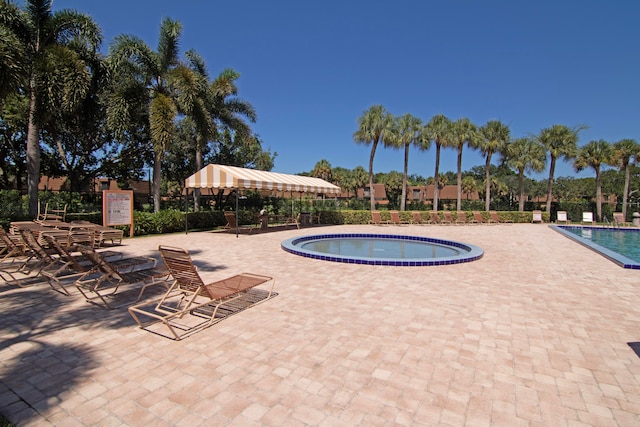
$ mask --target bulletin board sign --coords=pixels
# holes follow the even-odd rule
[[[103,190],[103,226],[130,225],[130,237],[133,237],[134,233],[133,204],[133,190]]]

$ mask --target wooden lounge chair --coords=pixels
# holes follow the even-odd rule
[[[136,302],[141,298],[145,290],[153,285],[162,284],[168,287],[168,270],[164,267],[156,267],[155,259],[148,258],[150,268],[141,268],[126,272],[121,272],[92,247],[80,245],[78,249],[93,265],[91,269],[82,275],[73,284],[88,302],[97,303],[102,302],[106,308],[116,308],[116,305],[110,304],[108,299],[115,299],[116,294],[122,294],[127,291],[139,292],[134,302]],[[119,292],[121,288],[125,288],[123,292]]]
[[[413,211],[411,212],[412,216],[410,223],[416,225],[425,225],[429,224],[429,220],[423,220],[422,217],[421,212],[417,211]]]
[[[15,274],[19,274],[25,276],[29,275],[31,267],[30,263],[34,260],[34,253],[28,249],[21,237],[7,234],[0,226],[0,243],[2,246],[2,254],[0,257],[0,278],[6,282],[8,277],[12,281],[17,281]]]
[[[250,234],[251,232],[258,227],[246,226],[241,226],[237,224],[235,212],[231,211],[225,211],[224,214],[227,223],[224,227],[224,229],[235,232],[237,230],[248,230]]]
[[[570,224],[570,222],[568,219],[567,212],[565,211],[557,211],[557,214],[556,223],[561,224]]]
[[[391,210],[393,211],[389,211],[391,219],[390,218],[390,223],[394,225],[409,225],[409,221],[403,220],[400,216],[399,211],[395,210]]]
[[[66,203],[62,209],[57,209],[49,208],[49,203],[45,203],[45,208],[42,213],[40,209],[40,204],[38,201],[38,215],[35,222],[54,221],[60,221],[65,222],[67,206]]]
[[[451,211],[443,211],[443,218],[441,222],[443,224],[450,225],[454,224],[454,220]]]
[[[72,253],[77,247],[68,248],[62,245],[55,237],[45,234],[44,237],[48,247],[52,249],[57,256],[57,262],[42,270],[41,273],[47,280],[52,289],[67,295],[71,294],[66,287],[70,279],[76,279],[92,269],[93,263],[83,255],[75,255]],[[155,259],[147,257],[131,257],[125,258],[121,252],[108,250],[100,252],[100,256],[107,261],[121,273],[125,273],[133,271],[140,266],[148,265],[149,266],[156,264]]]
[[[490,219],[491,223],[509,224],[513,224],[513,220],[508,219],[506,220],[502,220],[499,216],[497,212],[498,211],[489,211]]]
[[[33,255],[33,259],[37,260],[35,264],[31,265],[25,272],[29,274],[34,271],[36,275],[40,273],[41,270],[50,265],[55,263],[55,260],[53,256],[53,251],[47,249],[42,245],[40,243],[31,230],[26,229],[19,231],[25,245]]]
[[[543,223],[542,215],[542,211],[540,210],[534,210],[532,213],[532,223]]]
[[[380,211],[371,211],[371,213],[372,217],[368,224],[379,225],[386,225],[390,224],[390,220],[382,220],[382,219]]]
[[[473,211],[472,213],[473,215],[473,219],[474,219],[476,224],[480,224],[484,225],[486,224],[490,224],[490,222],[489,221],[485,221],[484,217],[483,217],[481,212],[477,211]]]
[[[101,247],[106,241],[110,241],[112,245],[121,245],[124,235],[124,231],[116,228],[103,226],[87,221],[72,221],[68,224],[71,234],[76,233],[80,235],[83,233],[91,233],[93,236],[93,241],[90,246]]]
[[[616,226],[621,227],[626,226],[630,226],[630,223],[626,222],[625,219],[624,214],[621,212],[614,212],[613,215],[613,225]]]
[[[128,311],[140,328],[149,329],[152,325],[160,323],[166,326],[174,339],[178,340],[186,335],[207,327],[232,313],[222,313],[221,307],[240,299],[245,299],[244,309],[270,298],[272,294],[275,280],[271,277],[247,273],[238,274],[224,279],[205,284],[198,272],[188,251],[181,248],[160,246],[159,250],[163,260],[175,282],[162,298],[152,303],[141,304],[129,307]],[[249,291],[258,286],[268,283],[272,283],[267,295],[257,299],[249,295]]]
[[[429,221],[431,224],[442,225],[442,223],[437,211],[430,211],[429,216],[430,217]]]
[[[463,211],[457,211],[456,214],[455,224],[458,225],[462,225],[469,224],[468,219],[467,221],[466,213]]]

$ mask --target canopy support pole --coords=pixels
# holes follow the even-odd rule
[[[236,223],[236,238],[240,237],[239,236],[239,222],[238,224],[239,216],[239,190],[240,189],[236,188],[236,201],[235,199],[236,205],[235,213]]]
[[[188,187],[185,187],[185,234],[188,234]]]

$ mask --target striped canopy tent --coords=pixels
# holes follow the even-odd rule
[[[263,171],[232,166],[210,164],[186,179],[185,184],[186,188],[226,188],[280,191],[309,192],[313,193],[340,194],[340,187],[319,178]]]
[[[280,191],[317,193],[338,195],[342,191],[339,187],[319,178],[310,177],[257,170],[232,166],[214,164],[210,164],[184,180],[186,189],[194,188],[238,189],[236,190],[251,189],[265,191]],[[238,190],[236,196],[236,224],[238,223]],[[239,230],[236,225],[236,236]]]

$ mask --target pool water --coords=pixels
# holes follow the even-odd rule
[[[589,228],[573,228],[571,229],[567,228],[566,230],[581,237],[592,241],[604,247],[627,257],[639,263],[640,263],[640,232],[632,230]]]
[[[318,260],[366,265],[399,266],[438,266],[470,262],[481,258],[484,251],[479,247],[465,243],[427,237],[399,235],[347,233],[345,234],[330,234],[314,235],[290,238],[282,242],[281,247],[286,251],[293,254]]]
[[[395,259],[416,258],[434,258],[460,255],[460,251],[452,247],[440,245],[432,243],[423,242],[395,240],[375,238],[344,238],[340,239],[327,239],[312,241],[299,245],[302,249],[329,254],[359,257]]]
[[[551,228],[591,249],[623,267],[630,269],[640,269],[640,230],[632,229],[610,228],[579,226],[557,226],[553,225]]]

